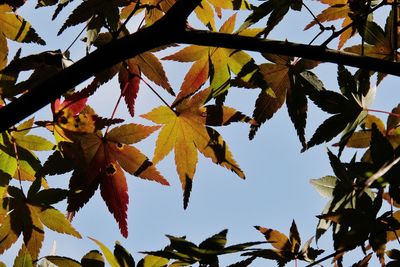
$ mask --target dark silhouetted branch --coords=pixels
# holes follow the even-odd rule
[[[266,40],[238,35],[195,30],[186,30],[186,20],[195,7],[199,4],[200,0],[181,0],[176,3],[167,13],[164,17],[151,26],[128,36],[114,41],[102,47],[46,80],[22,96],[0,109],[0,132],[5,131],[17,123],[53,101],[70,89],[80,84],[97,73],[122,61],[158,47],[174,43],[203,45],[204,46],[221,47],[298,57],[319,61],[345,65],[400,76],[400,63],[343,52],[318,46],[299,44],[283,41]]]

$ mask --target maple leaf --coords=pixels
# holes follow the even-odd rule
[[[248,16],[245,21],[241,26],[239,31],[247,28],[252,25],[256,23],[263,18],[270,15],[267,22],[267,26],[262,32],[266,37],[274,27],[280,22],[290,9],[300,11],[302,7],[302,0],[268,0],[259,6],[253,9],[253,13]]]
[[[246,251],[249,247],[265,243],[263,242],[250,242],[227,246],[226,247],[228,230],[226,229],[208,238],[197,245],[189,241],[184,237],[178,237],[167,235],[167,236],[171,244],[162,250],[156,251],[142,252],[157,258],[153,259],[155,261],[168,263],[170,259],[177,260],[171,265],[180,264],[177,266],[183,266],[192,265],[198,262],[202,266],[218,266],[218,256],[226,254],[241,252]],[[150,259],[146,259],[147,255],[143,262],[150,261]]]
[[[37,178],[36,173],[41,167],[40,161],[33,151],[48,150],[54,149],[54,145],[50,142],[43,138],[35,135],[28,135],[29,132],[33,124],[33,118],[32,118],[11,129],[7,132],[0,133],[0,170],[16,179],[27,181],[33,181]],[[43,186],[47,187],[47,182],[43,179]]]
[[[244,9],[251,9],[251,5],[249,4],[247,0],[226,0],[222,1],[216,0],[202,0],[200,4],[193,10],[199,20],[207,27],[211,30],[216,31],[215,22],[214,18],[216,14],[220,17],[222,16],[221,11],[223,9],[235,10]],[[136,1],[131,2],[130,4],[121,10],[121,18],[126,18],[133,12],[139,13],[145,9],[145,21],[147,26],[152,24],[163,16],[176,1],[177,0],[162,1],[154,0]]]
[[[327,4],[330,6],[324,10],[318,15],[316,16],[316,20],[311,21],[304,29],[304,31],[316,25],[318,25],[317,20],[321,23],[323,22],[336,20],[343,19],[342,26],[343,28],[347,26],[353,22],[350,14],[352,13],[350,6],[349,1],[345,0],[317,0],[322,3]],[[345,31],[340,35],[339,40],[338,49],[342,48],[346,41],[353,36],[356,32],[353,26]]]
[[[89,237],[89,238],[98,245],[102,253],[96,250],[92,250],[84,256],[82,258],[80,262],[73,259],[67,257],[55,256],[46,256],[45,259],[50,262],[58,266],[68,266],[72,267],[89,266],[104,266],[105,263],[104,258],[105,258],[111,267],[132,267],[136,266],[133,258],[131,254],[123,247],[116,241],[113,252],[101,242],[93,238]],[[151,266],[155,267],[159,266],[151,265],[144,265],[147,266]]]
[[[73,10],[72,14],[70,15],[61,28],[58,33],[59,36],[66,28],[80,24],[90,20],[92,17],[99,16],[103,18],[103,24],[112,32],[116,32],[118,28],[118,24],[120,19],[119,14],[119,7],[125,6],[128,2],[125,0],[106,1],[100,0],[89,0],[84,2],[83,2]]]
[[[338,65],[338,81],[340,88],[342,94],[332,91],[327,90],[315,91],[309,91],[308,96],[318,107],[324,111],[333,115],[324,121],[316,130],[312,137],[307,144],[307,149],[315,145],[329,141],[342,132],[342,136],[339,142],[339,156],[344,147],[355,130],[365,120],[367,113],[366,109],[372,100],[374,95],[370,85],[370,74],[368,71],[360,70],[353,75],[342,65]]]
[[[51,108],[53,115],[53,122],[45,126],[52,131],[54,135],[57,144],[67,141],[72,142],[71,138],[68,136],[72,133],[90,133],[95,131],[95,127],[94,114],[91,110],[85,110],[88,112],[83,112],[86,106],[87,98],[78,99],[73,96],[66,99],[62,102],[58,99],[51,104]]]
[[[144,179],[155,181],[164,185],[170,185],[147,158],[137,149],[130,145],[143,139],[159,128],[158,126],[145,126],[137,124],[127,124],[112,129],[104,137],[100,131],[93,133],[82,134],[74,136],[75,144],[66,142],[62,143],[61,149],[65,156],[75,163],[75,169],[70,180],[69,188],[73,193],[68,196],[68,205],[67,210],[73,214],[77,211],[90,199],[99,185],[101,194],[109,210],[114,216],[119,225],[121,232],[124,237],[128,236],[127,221],[127,207],[129,201],[127,183],[123,170],[131,174]]]
[[[5,83],[1,91],[2,97],[12,100],[18,95],[29,91],[36,86],[53,75],[64,69],[71,64],[72,61],[68,58],[68,53],[63,53],[59,50],[52,51],[48,51],[37,54],[35,54],[20,58],[20,52],[18,52],[14,58],[6,68],[1,71],[9,81]],[[31,71],[31,72],[28,78],[17,83],[16,80],[20,73],[26,71]],[[72,89],[67,93],[71,93]]]
[[[130,114],[134,117],[134,106],[138,91],[142,74],[156,84],[160,86],[172,95],[175,95],[169,82],[163,67],[158,58],[152,53],[157,51],[148,51],[126,60],[123,62],[115,65],[108,69],[97,74],[91,83],[84,89],[81,91],[88,97],[94,93],[99,86],[109,81],[118,73],[118,80],[120,84],[121,94],[124,98]],[[101,33],[93,43],[97,48],[112,41],[113,39],[111,33]],[[127,34],[129,30],[125,29],[121,34],[122,37]]]
[[[7,39],[19,42],[23,42],[27,43],[31,42],[35,42],[42,45],[45,45],[45,43],[37,34],[28,21],[24,20],[21,16],[15,14],[10,6],[6,4],[1,4],[0,7],[0,70],[4,68],[7,62],[7,56],[8,52]]]
[[[229,89],[231,80],[231,72],[237,75],[240,73],[245,65],[252,65],[251,71],[241,76],[242,80],[248,80],[255,71],[257,67],[252,57],[246,53],[240,50],[212,47],[207,47],[192,45],[182,49],[176,53],[162,58],[165,60],[172,60],[182,62],[194,62],[185,77],[179,92],[178,96],[172,106],[176,105],[180,101],[185,97],[189,96],[196,92],[207,80],[210,76],[210,85],[213,91],[213,96],[221,95]],[[237,14],[233,14],[221,27],[219,32],[226,33],[233,33]],[[254,36],[261,30],[257,29],[249,29],[237,33],[241,35]]]
[[[139,89],[140,79],[137,73],[132,73],[130,70],[126,69],[121,69],[119,72],[119,81],[121,89],[121,94],[124,98],[129,112],[132,117],[134,117],[134,113],[135,101],[136,100]]]
[[[397,50],[398,43],[395,48],[392,39],[393,41],[393,14],[391,11],[387,18],[384,30],[377,24],[372,21],[367,21],[361,32],[363,33],[364,41],[367,43],[344,48],[345,51],[367,56],[378,58],[390,61],[396,61],[400,59]],[[387,74],[379,73],[377,83],[379,84]]]
[[[30,130],[33,126],[34,120],[34,118],[32,118],[28,120],[20,124],[20,125],[10,132],[11,138],[15,141],[17,145],[28,150],[43,151],[50,150],[54,149],[54,144],[44,138],[40,136],[34,135],[28,135],[28,134]]]
[[[371,131],[373,126],[371,125],[375,124],[382,133],[386,134],[386,132],[390,132],[385,130],[385,126],[383,122],[377,117],[373,115],[369,114],[368,114],[365,119],[364,121],[361,125],[362,130],[353,133],[349,139],[346,144],[347,147],[358,148],[368,148],[371,142]],[[397,136],[394,132],[391,132],[391,134],[387,134],[386,138],[393,138],[393,141],[396,142]]]
[[[260,77],[254,80],[255,84],[262,89],[256,101],[253,113],[253,118],[257,121],[257,125],[251,125],[249,138],[253,139],[261,124],[272,118],[274,114],[278,111],[286,100],[286,104],[289,115],[293,123],[300,141],[304,149],[306,144],[305,137],[305,131],[308,103],[307,105],[306,92],[310,90],[323,90],[323,85],[316,75],[309,71],[320,63],[306,60],[302,60],[293,61],[293,57],[279,56],[268,54],[264,54],[265,58],[273,63],[266,63],[259,65],[259,71]]]
[[[40,179],[38,179],[31,185],[27,198],[24,194],[21,189],[11,186],[7,186],[7,194],[1,198],[1,213],[5,212],[6,216],[2,218],[2,222],[0,228],[0,253],[2,253],[18,240],[19,236],[23,234],[23,243],[33,260],[37,259],[40,250],[44,239],[44,226],[54,231],[70,235],[81,238],[80,234],[73,228],[65,216],[59,211],[50,205],[53,204],[67,197],[67,191],[60,189],[46,189],[39,191],[40,187]]]
[[[182,186],[184,193],[184,207],[186,208],[188,203],[193,179],[196,169],[198,155],[197,150],[201,152],[204,156],[210,158],[213,162],[222,166],[234,172],[241,178],[246,178],[243,172],[235,161],[227,145],[217,131],[207,125],[220,126],[240,121],[254,123],[254,121],[241,113],[230,107],[212,105],[206,106],[202,106],[209,98],[212,91],[210,87],[199,92],[190,98],[184,100],[177,104],[174,111],[167,107],[162,106],[157,108],[146,114],[141,116],[155,123],[164,125],[159,134],[153,159],[155,164],[160,161],[174,149],[176,167]]]
[[[301,240],[299,233],[296,226],[295,221],[293,221],[290,230],[289,237],[277,230],[272,229],[259,226],[254,227],[263,234],[265,238],[275,249],[257,249],[253,251],[241,254],[247,256],[253,256],[260,257],[268,259],[276,260],[279,267],[285,266],[289,261],[298,259],[312,263],[316,259],[318,255],[324,252],[323,250],[319,250],[311,248],[311,243],[313,238],[309,239],[300,251]]]

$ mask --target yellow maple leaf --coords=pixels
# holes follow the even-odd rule
[[[198,159],[198,150],[206,157],[210,158],[213,162],[222,166],[236,173],[239,177],[244,179],[245,175],[234,159],[227,145],[218,132],[209,126],[218,126],[227,125],[233,122],[244,122],[255,123],[252,119],[230,107],[213,105],[204,106],[204,104],[209,98],[212,92],[210,87],[193,96],[180,102],[176,106],[174,110],[164,106],[159,107],[141,116],[155,123],[164,125],[161,130],[158,137],[154,154],[153,163],[156,164],[166,156],[174,149],[176,167],[182,186],[184,193],[184,205],[185,209],[187,206]]]
[[[7,62],[7,58],[8,50],[6,38],[14,41],[21,42],[35,42],[39,44],[44,45],[45,43],[36,33],[34,29],[31,27],[30,23],[25,20],[20,16],[15,14],[10,6],[6,4],[2,4],[0,7],[0,69],[4,68]]]
[[[230,86],[231,77],[232,73],[238,75],[242,70],[244,66],[253,64],[253,69],[241,77],[242,80],[248,81],[256,70],[256,66],[253,59],[250,55],[243,51],[231,49],[215,47],[206,47],[195,45],[191,45],[173,54],[162,58],[165,60],[172,60],[180,62],[194,62],[185,77],[174,105],[183,98],[196,92],[207,80],[210,76],[210,86],[212,87],[214,96],[220,95],[228,90]],[[233,33],[235,28],[236,14],[229,17],[221,27],[219,33]],[[246,36],[255,36],[260,33],[263,29],[246,29],[237,33]]]

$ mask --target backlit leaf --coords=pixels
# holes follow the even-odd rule
[[[4,4],[0,6],[0,32],[7,38],[14,41],[20,42],[24,42],[28,43],[31,42],[35,42],[39,44],[44,45],[45,43],[37,34],[33,28],[31,27],[30,23],[25,20],[20,16],[15,14],[8,5]]]
[[[104,23],[113,33],[117,30],[119,19],[119,11],[118,7],[123,5],[124,1],[118,0],[110,2],[106,2],[99,0],[90,0],[82,3],[75,9],[65,22],[61,28],[58,33],[59,35],[67,28],[87,21],[95,14],[104,16]]]
[[[333,196],[333,192],[336,185],[337,178],[334,176],[324,176],[324,177],[317,179],[311,179],[310,181],[311,185],[315,188],[320,195],[326,198],[330,198]]]
[[[206,81],[209,76],[210,78],[210,85],[213,92],[213,96],[217,96],[223,94],[229,89],[231,80],[232,73],[238,75],[245,65],[254,65],[255,70],[256,68],[254,61],[248,54],[242,51],[230,49],[213,47],[201,47],[194,45],[192,45],[181,50],[169,56],[162,58],[165,60],[173,60],[181,62],[195,62],[186,74],[178,96],[174,102],[173,106],[180,102],[183,98],[188,97],[196,92]],[[236,19],[236,15],[233,15],[227,19],[218,32],[225,33],[232,33],[234,30]],[[253,71],[240,78],[247,80],[250,78],[254,71]],[[260,30],[251,33],[254,37]]]
[[[78,238],[81,238],[81,236],[72,226],[70,222],[65,216],[65,215],[56,209],[50,207],[43,210],[39,213],[39,217],[42,223],[48,228],[59,233],[65,233],[74,236]]]
[[[19,251],[17,257],[15,258],[13,267],[31,267],[35,266],[33,264],[32,258],[29,252],[24,245]]]
[[[148,159],[148,158],[137,149],[124,143],[136,143],[149,135],[158,128],[140,125],[130,124],[114,128],[109,132],[107,136],[102,136],[101,132],[89,134],[81,134],[76,136],[75,144],[64,144],[63,151],[67,158],[74,161],[75,168],[70,181],[69,188],[73,193],[68,196],[68,205],[67,210],[70,212],[76,212],[91,198],[98,187],[100,186],[101,195],[106,203],[109,210],[114,216],[119,225],[121,232],[125,238],[128,234],[127,223],[127,210],[129,199],[127,191],[128,190],[125,175],[122,169],[133,175],[137,176],[141,178],[158,182],[164,185],[169,184]]]
[[[73,259],[67,257],[55,256],[46,256],[45,259],[46,259],[52,263],[59,267],[81,267],[82,265],[80,263]]]
[[[89,239],[90,239],[98,245],[107,261],[110,265],[112,267],[120,267],[117,260],[114,255],[104,244],[97,240],[93,238],[89,237]]]
[[[119,81],[121,89],[121,93],[124,97],[129,112],[132,117],[134,116],[134,111],[135,103],[139,88],[140,79],[138,75],[139,74],[131,74],[129,70],[121,69],[119,73]]]
[[[160,161],[174,149],[176,167],[182,186],[184,193],[184,207],[187,206],[192,184],[192,180],[196,170],[198,150],[205,156],[211,158],[213,162],[227,168],[236,173],[239,177],[244,178],[244,174],[237,164],[223,139],[213,128],[206,126],[208,116],[207,112],[210,111],[216,116],[220,118],[219,123],[213,120],[211,125],[223,125],[228,122],[241,121],[245,121],[252,122],[252,120],[230,108],[223,107],[219,109],[209,107],[205,108],[203,106],[211,94],[211,88],[208,88],[185,100],[176,105],[175,111],[163,106],[157,108],[141,116],[156,123],[164,125],[161,130],[157,139],[153,162],[156,163]],[[234,118],[233,114],[239,114]]]
[[[119,264],[120,267],[126,267],[135,266],[135,262],[131,254],[123,247],[118,243],[120,242],[116,242],[114,248],[114,255]]]
[[[169,259],[152,255],[146,255],[143,259],[139,261],[137,267],[162,267],[166,266],[169,261]]]
[[[304,31],[316,25],[318,25],[317,21],[322,23],[328,21],[343,19],[342,28],[343,28],[352,23],[352,19],[349,15],[351,10],[350,9],[348,0],[334,0],[330,1],[322,0],[318,0],[321,2],[330,6],[324,10],[318,15],[316,16],[316,20],[314,20],[307,25],[304,29]],[[338,49],[342,48],[345,43],[355,32],[350,27],[340,35]]]
[[[300,0],[268,0],[263,3],[259,6],[254,9],[252,14],[246,18],[244,24],[240,27],[239,31],[245,29],[261,20],[263,18],[270,15],[268,19],[267,25],[263,33],[267,36],[270,32],[283,18],[286,15],[290,8],[294,10],[301,11],[302,1]]]
[[[96,250],[92,250],[83,256],[81,260],[82,267],[90,266],[91,267],[103,267],[105,266],[105,262],[103,256],[100,252]]]
[[[278,266],[282,267],[286,265],[289,261],[296,260],[301,260],[309,262],[313,262],[319,254],[323,253],[323,250],[317,250],[310,247],[310,245],[312,238],[308,240],[300,251],[301,240],[295,221],[293,221],[290,230],[288,237],[279,231],[272,229],[259,226],[254,227],[263,234],[265,238],[275,249],[256,249],[252,251],[243,253],[242,255],[247,256],[251,256],[254,258],[259,257],[274,260],[278,262]],[[240,264],[237,266],[241,266]]]

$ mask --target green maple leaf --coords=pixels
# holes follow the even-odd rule
[[[40,161],[32,150],[40,151],[41,150],[50,150],[54,148],[53,144],[47,140],[39,136],[28,134],[33,124],[34,119],[33,118],[26,121],[7,132],[0,134],[0,170],[8,174],[17,179],[28,181],[34,181],[36,178],[36,173],[41,167]],[[43,185],[47,187],[47,182],[43,179]]]
[[[0,217],[1,224],[0,229],[0,253],[2,253],[10,247],[18,240],[19,236],[23,235],[23,243],[33,260],[37,260],[44,238],[44,226],[54,231],[71,235],[81,239],[80,234],[73,228],[63,213],[52,207],[51,204],[67,197],[67,191],[60,189],[46,189],[39,191],[40,185],[40,179],[38,179],[31,185],[27,198],[20,189],[12,186],[7,186],[7,194],[1,198],[1,210],[0,214],[6,214]],[[50,193],[51,197],[48,196]]]

